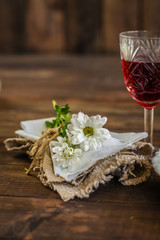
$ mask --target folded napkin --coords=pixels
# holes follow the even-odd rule
[[[153,167],[156,173],[160,175],[160,150],[158,150],[155,154],[155,155],[152,159],[152,161]]]
[[[42,119],[26,121],[21,122],[22,129],[15,132],[18,138],[11,138],[6,140],[5,143],[7,150],[23,150],[27,151],[32,146],[37,146],[34,156],[39,156],[34,165],[34,168],[39,170],[38,176],[42,183],[47,186],[58,192],[63,200],[67,201],[77,196],[81,198],[87,197],[98,187],[100,183],[104,183],[110,181],[114,176],[118,176],[123,185],[135,185],[144,181],[149,177],[151,165],[148,161],[151,155],[153,149],[151,144],[139,143],[140,140],[147,137],[147,133],[144,132],[140,133],[116,133],[110,132],[111,138],[104,142],[101,148],[85,152],[82,154],[81,161],[76,163],[70,170],[56,165],[54,161],[52,149],[52,141],[50,141],[46,138],[48,131],[45,125],[45,121],[50,121],[54,118],[45,118],[47,119]],[[44,150],[41,155],[35,155],[41,151],[43,146],[45,146]]]
[[[80,174],[95,165],[98,160],[111,156],[124,149],[130,146],[134,143],[148,136],[147,135],[146,133],[128,133],[124,134],[110,133],[112,137],[104,142],[102,147],[98,149],[90,151],[84,152],[83,153],[81,157],[81,161],[76,163],[72,168],[71,170],[69,169],[65,169],[56,165],[56,160],[55,162],[53,156],[52,158],[54,167],[54,171],[56,175],[63,177],[66,181],[70,181],[77,177]],[[52,149],[52,142],[50,142],[50,149]],[[51,157],[54,154],[51,150]]]
[[[21,125],[22,130],[18,130],[14,132],[17,134],[17,135],[25,138],[32,141],[38,140],[41,135],[43,131],[47,130],[47,128],[45,124],[46,121],[51,121],[54,119],[52,118],[44,118],[46,119],[29,120],[25,121],[21,121],[20,125]]]
[[[97,150],[95,150],[84,152],[81,158],[81,161],[76,164],[72,168],[72,170],[66,169],[63,168],[56,165],[56,163],[53,158],[54,171],[56,175],[63,177],[66,181],[70,181],[77,177],[79,174],[85,171],[94,165],[99,159],[103,159],[106,157],[111,156],[115,154],[121,150],[130,146],[136,142],[140,141],[142,139],[147,137],[147,133],[146,132],[138,133],[116,133],[110,132],[111,138],[106,140],[101,148]],[[46,121],[50,121],[54,118],[46,118],[44,119],[39,119],[35,120],[23,121],[21,122],[21,126],[23,130],[18,130],[14,133],[29,140],[37,140],[41,136],[43,131],[47,130],[45,123]],[[50,142],[50,149],[52,149],[52,142]],[[51,155],[52,157],[53,153],[51,150]]]

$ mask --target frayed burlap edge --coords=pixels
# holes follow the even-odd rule
[[[33,142],[24,138],[16,137],[18,138],[9,138],[4,141],[5,146],[8,152],[9,151],[27,151],[33,143]]]
[[[83,180],[76,186],[71,183],[69,183],[62,181],[60,182],[57,176],[55,176],[49,151],[45,152],[43,160],[40,164],[40,168],[38,176],[41,181],[45,186],[49,186],[53,190],[58,192],[63,201],[67,201],[72,199],[76,197],[81,198],[88,198],[92,192],[93,192],[98,188],[99,184],[104,184],[108,182],[115,176],[119,177],[119,181],[124,185],[136,185],[143,182],[147,180],[150,174],[151,165],[146,157],[142,155],[138,155],[134,152],[131,152],[131,148],[123,152],[119,153],[114,156],[106,158],[107,159],[102,160],[92,168],[90,172],[88,172],[83,176]],[[139,147],[143,148],[142,146],[147,147],[142,142],[137,149],[139,152]],[[151,151],[151,145],[147,145]]]
[[[23,138],[6,139],[5,144],[8,151],[15,150],[26,150],[30,157],[38,156],[35,162],[31,164],[30,169],[34,168],[38,169],[38,177],[43,185],[47,186],[54,190],[58,192],[63,201],[67,201],[76,197],[81,198],[88,198],[90,194],[96,190],[100,184],[104,184],[110,181],[114,176],[118,177],[120,182],[124,185],[136,185],[143,182],[147,180],[150,175],[151,163],[150,165],[149,159],[152,153],[153,149],[152,145],[150,144],[139,142],[134,145],[134,148],[132,147],[125,149],[121,151],[115,155],[98,161],[96,164],[86,171],[82,173],[70,183],[66,182],[61,176],[55,176],[49,149],[49,144],[50,140],[57,136],[55,130],[53,135],[50,131],[47,139],[47,143],[44,142],[45,140],[43,136],[39,141],[34,143],[30,141]],[[33,146],[37,146],[36,149],[32,155],[30,153],[34,150]],[[39,153],[41,149],[43,150],[41,155]],[[42,146],[46,147],[42,149]]]

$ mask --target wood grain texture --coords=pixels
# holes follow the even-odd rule
[[[56,7],[56,3],[59,1],[54,0],[50,1],[40,0],[28,0],[27,4],[26,13],[26,23],[27,45],[27,49],[31,51],[50,52],[60,52],[65,50],[65,32],[64,25],[65,21],[64,16],[63,9],[59,8]]]
[[[30,161],[25,154],[10,152],[6,152],[3,142],[6,138],[14,136],[14,131],[20,128],[19,124],[21,120],[41,118],[55,115],[52,109],[51,99],[56,99],[60,105],[68,103],[72,109],[72,113],[76,113],[80,110],[90,115],[100,114],[108,117],[107,128],[112,131],[123,132],[134,131],[136,132],[143,131],[143,109],[131,99],[125,87],[122,76],[119,57],[94,57],[60,56],[35,55],[31,56],[0,56],[0,74],[2,81],[2,90],[0,94],[0,239],[80,239],[87,240],[91,239],[96,240],[106,239],[113,240],[117,239],[124,240],[134,240],[149,239],[158,240],[160,235],[160,204],[159,200],[160,196],[159,188],[160,184],[160,177],[153,172],[151,177],[146,183],[133,187],[126,187],[122,185],[115,179],[108,184],[99,187],[97,191],[91,195],[89,199],[76,199],[66,203],[63,203],[58,194],[43,186],[36,176],[26,176],[24,169],[29,166]],[[158,105],[155,110],[155,122],[154,143],[160,148],[160,133],[159,129],[160,111]]]
[[[128,0],[87,0],[83,1],[79,0],[13,0],[0,0],[0,52],[6,53],[35,52],[54,52],[85,53],[119,53],[118,40],[119,32],[131,30],[142,30],[146,29],[155,30],[159,30],[160,22],[160,16],[159,14],[160,0]]]
[[[22,0],[14,0],[14,2],[10,0],[5,0],[7,1],[0,0],[0,48],[0,52],[3,53],[16,52],[18,53],[22,51],[24,52],[25,50],[25,22],[24,18],[26,5],[26,0],[20,1]]]
[[[80,53],[89,52],[100,52],[101,50],[102,33],[101,30],[102,24],[101,17],[102,5],[102,1],[92,0],[86,0],[85,2],[80,0],[69,0],[67,1],[66,16],[66,33],[67,51]]]
[[[160,1],[156,0],[152,2],[148,0],[145,0],[144,3],[144,23],[145,29],[147,29],[159,31],[160,27],[160,17],[159,13],[160,5]]]
[[[136,0],[135,1],[119,0],[120,1],[114,0],[103,0],[103,9],[102,13],[103,21],[102,27],[103,25],[103,46],[105,51],[110,52],[118,52],[119,50],[119,33],[124,31],[128,31],[135,30],[139,29],[139,18],[138,14],[140,5],[140,1]]]

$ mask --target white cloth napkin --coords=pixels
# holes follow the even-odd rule
[[[160,175],[160,148],[159,151],[156,152],[154,157],[152,159],[152,163],[154,168],[156,172]]]
[[[22,130],[19,130],[15,131],[16,134],[27,139],[32,141],[37,140],[38,140],[42,133],[42,131],[47,130],[47,128],[45,124],[46,121],[51,121],[54,119],[52,118],[46,118],[44,119],[39,119],[33,120],[21,121],[20,125],[21,125]]]
[[[72,169],[59,167],[54,160],[53,156],[52,159],[54,167],[55,174],[60,176],[64,178],[66,181],[70,181],[77,177],[79,174],[87,170],[91,167],[99,160],[101,160],[107,157],[115,154],[121,150],[125,148],[130,146],[136,142],[142,139],[147,137],[147,133],[143,132],[144,133],[114,133],[110,132],[111,135],[111,139],[106,140],[103,144],[103,145],[100,149],[84,152],[83,153],[79,162],[78,162],[74,164],[76,165],[72,166]],[[53,147],[51,141],[50,144],[50,151]],[[51,157],[54,154],[51,150]]]
[[[82,155],[81,161],[75,164],[72,168],[72,170],[71,170],[67,168],[63,168],[56,165],[56,161],[55,163],[52,157],[54,169],[55,174],[60,176],[62,177],[67,181],[71,181],[81,173],[87,170],[95,164],[98,160],[103,159],[114,154],[127,147],[130,146],[136,142],[140,141],[142,139],[147,137],[149,135],[145,132],[139,133],[128,132],[130,133],[118,133],[110,132],[111,136],[111,139],[106,140],[103,144],[103,145],[100,149],[84,152]],[[45,125],[45,121],[50,121],[54,118],[47,118],[43,119],[39,119],[35,120],[23,121],[21,123],[22,130],[17,130],[15,133],[20,136],[30,140],[38,140],[41,135],[42,131],[47,129]],[[52,149],[52,142],[50,142],[50,149]],[[51,150],[51,152],[51,157],[53,154]]]

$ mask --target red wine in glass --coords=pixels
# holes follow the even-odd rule
[[[144,109],[144,131],[148,133],[148,137],[145,141],[153,143],[153,133],[154,111],[154,107],[160,103],[160,31],[145,31],[129,31],[120,33],[119,37],[120,43],[120,52],[123,74],[126,86],[133,99],[141,105]]]
[[[153,62],[155,63],[149,62],[137,62],[127,61],[123,59],[121,61],[123,73],[123,75],[127,89],[131,95],[133,99],[145,108],[147,109],[151,109],[153,108],[160,103],[160,61],[159,63]]]

